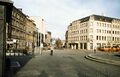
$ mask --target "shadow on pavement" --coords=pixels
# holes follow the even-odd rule
[[[117,54],[114,56],[120,57],[120,53],[118,54]]]
[[[85,74],[83,74],[80,72],[76,73],[78,74],[78,77],[90,77]]]
[[[43,70],[40,75],[39,77],[49,77],[47,73]]]
[[[26,63],[34,56],[27,55],[25,56],[7,56],[6,59],[6,76],[4,77],[12,77],[23,67],[25,67],[23,66],[27,64]]]

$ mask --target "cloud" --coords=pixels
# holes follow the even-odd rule
[[[48,30],[50,30],[52,33],[53,37],[59,37],[63,39],[64,39],[65,32],[67,28],[68,25],[73,21],[89,15],[94,14],[101,14],[103,13],[108,16],[116,17],[120,17],[120,13],[119,8],[120,10],[120,4],[119,6],[120,1],[118,0],[113,0],[115,1],[111,0],[13,0],[15,5],[15,6],[19,8],[20,7],[22,8],[24,13],[30,16],[40,16],[45,19],[45,20],[47,24]]]

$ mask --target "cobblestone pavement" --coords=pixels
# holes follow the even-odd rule
[[[22,68],[21,69],[15,76],[16,77],[120,77],[120,73],[119,72],[120,68],[116,66],[105,64],[97,62],[92,61],[85,58],[83,57],[91,53],[94,53],[91,51],[73,50],[55,50],[53,56],[50,55],[50,51],[43,51],[42,55],[40,54],[38,54],[33,58]]]

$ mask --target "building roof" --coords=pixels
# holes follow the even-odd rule
[[[120,19],[116,18],[108,17],[109,16],[98,15],[92,14],[92,15],[85,17],[74,21],[72,22],[80,21],[80,23],[82,23],[88,21],[89,21],[89,20],[93,15],[94,20],[99,21],[112,23],[113,20],[119,20],[120,22]],[[72,26],[72,23],[69,23],[71,24],[67,27]]]
[[[89,21],[90,17],[91,16],[88,16],[86,17],[78,20],[82,23],[83,22]]]
[[[111,22],[115,19],[116,20],[120,20],[120,19],[116,18],[109,17],[100,15],[96,15],[94,14],[89,16],[76,20],[79,21],[82,23],[83,22],[89,21],[89,20],[92,15],[94,18],[94,20],[106,22]]]
[[[114,18],[104,16],[96,15],[92,15],[94,16],[94,20],[106,22],[110,22],[110,23],[114,20],[112,19],[116,19]]]
[[[14,6],[13,5],[13,9],[17,10],[17,11],[23,15],[25,17],[27,17],[27,15],[25,14],[19,9]]]

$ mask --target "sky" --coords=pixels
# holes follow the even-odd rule
[[[64,38],[65,40],[65,32],[67,29],[69,24],[73,21],[93,14],[102,15],[115,18],[120,18],[120,0],[11,0],[14,2],[14,6],[16,6],[18,8],[22,8],[23,12],[24,13],[29,16],[40,16],[45,20],[46,24],[47,30],[52,32],[52,37],[59,38],[63,40]]]

